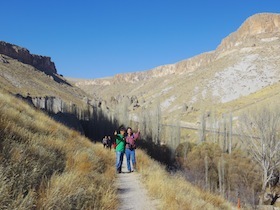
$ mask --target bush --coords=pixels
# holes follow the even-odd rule
[[[248,155],[240,150],[236,149],[231,154],[223,153],[221,149],[217,144],[205,142],[193,147],[191,151],[189,151],[185,159],[181,158],[180,160],[186,176],[188,180],[204,189],[209,190],[214,193],[219,193],[233,202],[237,202],[237,196],[239,195],[245,203],[253,204],[257,203],[256,195],[261,189],[261,182],[260,169],[252,159],[250,159]]]

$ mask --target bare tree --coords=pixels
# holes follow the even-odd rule
[[[274,108],[270,106],[251,112],[242,115],[240,121],[241,122],[240,126],[242,133],[241,138],[245,144],[249,152],[262,169],[262,188],[263,194],[272,178],[275,171],[280,165],[280,143],[279,139],[280,119],[280,112],[279,108]],[[264,199],[260,199],[260,203],[262,203]]]
[[[206,140],[206,114],[203,112],[200,117],[200,126],[198,132],[199,138],[199,142],[205,142]]]
[[[208,158],[206,154],[204,159],[205,169],[205,189],[208,190],[209,188],[209,181],[208,172],[209,168],[208,170],[209,167]]]
[[[218,120],[217,122],[217,117],[216,110],[212,110],[211,112],[210,123],[210,127],[212,135],[211,134],[212,138],[212,142],[217,143],[217,141],[219,133],[217,124]]]
[[[232,151],[232,131],[233,127],[232,122],[232,113],[228,114],[223,114],[223,145],[222,147],[224,152],[226,152],[230,154]]]
[[[140,127],[143,134],[141,134],[142,138],[144,138],[145,139],[147,134],[148,134],[147,128],[148,122],[147,122],[149,118],[148,117],[147,111],[146,109],[142,107],[141,112],[138,117],[139,117],[139,127]]]
[[[118,120],[120,124],[122,124],[126,126],[129,124],[129,98],[127,97],[123,97],[116,106],[115,109],[115,119],[117,119]]]
[[[154,110],[150,113],[152,117],[151,120],[152,118],[152,134],[153,142],[158,143],[156,144],[160,144],[160,138],[161,128],[162,130],[161,125],[161,108],[160,103],[158,100],[157,105]]]
[[[223,155],[222,155],[218,162],[218,168],[219,184],[219,191],[222,196],[226,195],[225,194],[225,164],[224,160]]]
[[[171,130],[172,129],[170,133],[171,134],[170,139],[171,142],[170,143],[172,155],[174,158],[176,148],[177,148],[180,143],[181,133],[181,129],[179,121],[173,123],[173,126],[171,126]]]
[[[232,152],[232,136],[233,132],[232,134],[233,124],[233,120],[232,113],[231,111],[229,118],[229,138],[228,149],[228,153],[231,154]]]
[[[227,118],[226,116],[228,115],[224,114],[223,119],[223,144],[222,149],[223,147],[223,152],[227,152],[228,144],[228,140],[227,136],[228,138],[227,131],[227,122],[226,118]]]

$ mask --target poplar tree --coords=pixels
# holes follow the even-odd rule
[[[280,167],[280,143],[279,139],[280,123],[280,109],[277,107],[268,106],[270,107],[265,107],[248,112],[242,115],[240,121],[241,139],[249,152],[255,161],[262,169],[262,188],[263,196],[268,186],[268,183],[272,180],[274,172]],[[263,199],[260,199],[260,204],[263,204]]]

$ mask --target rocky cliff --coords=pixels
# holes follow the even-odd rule
[[[237,31],[229,35],[229,36],[222,40],[221,44],[217,47],[216,53],[220,53],[222,51],[226,51],[234,47],[237,47],[241,45],[244,45],[247,40],[250,39],[258,39],[259,36],[263,36],[266,34],[271,37],[272,36],[276,33],[280,33],[280,15],[278,14],[266,13],[259,13],[261,14],[257,14],[250,17],[241,25]]]
[[[31,54],[27,49],[20,47],[19,46],[4,42],[5,41],[0,41],[0,54],[2,54],[18,60],[23,63],[28,64],[35,67],[35,68],[44,72],[49,75],[54,74],[58,73],[57,72],[54,62],[52,62],[50,57],[37,55]]]

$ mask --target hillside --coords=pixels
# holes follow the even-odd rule
[[[82,105],[82,101],[87,95],[86,93],[72,85],[61,75],[58,74],[53,63],[50,60],[50,58],[31,54],[27,49],[1,41],[0,44],[0,80],[1,88],[6,90],[14,94],[21,94],[24,98],[28,96],[32,98],[54,97],[59,98],[68,104],[73,103],[78,105]],[[47,64],[45,65],[37,65],[40,61]],[[12,53],[10,49],[18,49]],[[41,61],[45,59],[45,62]]]
[[[115,158],[113,152],[102,148],[101,144],[94,144],[76,132],[54,121],[44,113],[32,107],[24,101],[13,96],[0,89],[0,161],[0,209],[117,209],[119,205],[117,186],[113,184],[116,178],[114,164]],[[151,160],[149,156],[142,151],[139,151],[139,166],[145,185],[153,196],[161,199],[160,205],[172,209],[178,206],[182,209],[200,209],[202,205],[207,209],[232,209],[230,204],[220,197],[203,191],[191,185],[178,175],[176,179],[167,174],[163,168],[156,162]],[[179,183],[181,191],[186,193],[179,196],[176,202],[170,203],[166,196],[177,197],[177,191],[173,187]],[[163,178],[167,185],[162,186],[162,182],[157,182],[155,175]],[[162,188],[161,193],[153,190]],[[197,196],[190,199],[193,193]]]
[[[0,166],[0,208],[3,209],[115,209],[117,205],[117,200],[116,189],[110,184],[114,177],[114,169],[110,163],[114,161],[114,157],[109,155],[107,151],[101,150],[99,146],[95,146],[87,139],[82,136],[77,132],[69,129],[61,124],[56,122],[45,114],[40,111],[33,108],[25,102],[9,94],[2,90],[0,90]],[[104,199],[104,195],[106,195],[109,199]]]
[[[32,54],[26,49],[13,44],[8,43],[1,41],[0,44],[0,89],[6,90],[10,93],[26,100],[34,106],[47,112],[55,119],[83,133],[88,133],[87,129],[84,124],[81,124],[81,120],[85,121],[90,119],[96,104],[95,100],[82,90],[76,87],[64,78],[62,75],[58,74],[54,63],[52,62],[50,57]]]
[[[124,103],[124,99],[127,99],[128,106],[130,113],[130,119],[141,121],[141,113],[145,110],[152,110],[160,104],[163,125],[177,122],[195,128],[200,121],[200,117],[203,112],[215,109],[219,116],[224,113],[234,112],[235,115],[239,111],[259,101],[274,100],[279,100],[278,91],[279,93],[280,67],[280,62],[279,58],[280,52],[280,14],[274,14],[264,13],[254,15],[248,18],[237,30],[221,41],[221,44],[213,51],[204,53],[188,59],[172,64],[160,66],[150,70],[126,74],[119,74],[111,78],[79,81],[74,82],[76,86],[79,87],[89,94],[97,98],[109,107],[116,112],[116,104]]]

